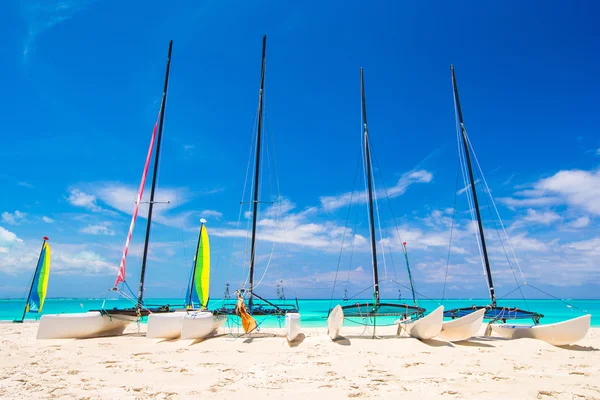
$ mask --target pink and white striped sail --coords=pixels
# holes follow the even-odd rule
[[[149,168],[151,157],[153,150],[158,125],[160,117],[160,112],[156,122],[155,123],[151,139],[143,172],[137,198],[134,207],[132,218],[129,229],[117,277],[114,286],[115,290],[120,283],[125,281],[126,273],[126,259],[138,212],[143,193],[148,170]]]

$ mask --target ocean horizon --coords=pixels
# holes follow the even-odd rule
[[[498,305],[512,308],[516,307],[537,312],[543,314],[542,324],[559,322],[568,319],[577,317],[588,313],[592,314],[591,327],[600,327],[600,299],[572,299],[567,301],[542,299],[506,299],[498,301]],[[70,313],[80,313],[103,308],[110,309],[114,308],[131,307],[133,303],[125,299],[83,298],[46,298],[42,314],[28,313],[24,319],[29,320],[36,320],[45,314]],[[309,328],[326,328],[326,318],[330,308],[338,304],[351,304],[355,302],[372,301],[372,299],[355,299],[344,302],[336,299],[298,299],[299,306],[302,319],[302,326]],[[447,299],[443,301],[439,299],[419,300],[419,305],[430,311],[442,304],[448,309],[476,305],[481,306],[489,303],[489,299]],[[0,299],[0,321],[11,321],[22,316],[25,299]],[[146,306],[168,304],[175,307],[183,306],[183,300],[179,298],[147,298]],[[258,322],[265,327],[272,327],[283,326],[283,318],[273,317],[262,317]],[[224,299],[211,299],[208,309],[217,308],[223,303]],[[287,299],[284,303],[291,304],[295,303],[295,299]],[[528,324],[530,320],[521,320],[516,323]],[[382,299],[382,301],[388,300],[397,302],[397,299]],[[269,301],[280,302],[274,298]],[[404,298],[408,304],[412,302]]]

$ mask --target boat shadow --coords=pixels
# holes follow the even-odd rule
[[[449,347],[454,348],[455,346],[450,342],[433,339],[420,339],[419,341],[431,347]]]
[[[460,341],[452,342],[456,346],[467,347],[488,348],[495,348],[495,346],[480,341],[475,338],[471,338],[471,339]]]
[[[346,337],[342,336],[340,336],[333,340],[332,339],[333,343],[335,343],[342,346],[349,346],[351,345],[351,341]]]
[[[187,346],[191,346],[196,345],[202,343],[211,339],[227,336],[227,334],[215,334],[204,337],[204,338],[195,339]]]
[[[567,350],[574,351],[591,352],[600,351],[600,349],[590,346],[570,345],[565,345],[561,346],[554,346],[556,347]]]
[[[292,348],[298,347],[301,343],[305,340],[306,336],[304,333],[300,333],[293,341],[288,341],[289,346]]]

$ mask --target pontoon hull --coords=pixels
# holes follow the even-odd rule
[[[411,337],[422,340],[432,339],[441,333],[443,322],[443,315],[444,307],[440,306],[428,315],[413,321],[400,321],[399,323],[398,334],[402,331],[407,332]]]
[[[55,339],[86,338],[121,335],[127,326],[137,320],[137,316],[108,315],[97,311],[91,311],[86,313],[60,314],[53,314],[43,315],[40,320],[37,335],[37,339]]]
[[[486,310],[482,308],[462,317],[444,322],[443,321],[442,330],[436,339],[452,342],[468,340],[470,338],[476,335],[481,326]]]
[[[176,310],[175,312],[167,313],[161,313],[151,314],[148,316],[148,320],[146,338],[152,339],[156,338],[169,339],[174,339],[180,337],[183,317],[187,315],[186,310]]]
[[[183,340],[188,339],[202,339],[214,334],[227,319],[227,315],[213,315],[213,313],[206,311],[199,311],[197,312],[190,312],[183,316],[180,328],[181,334],[180,338]]]
[[[542,340],[556,346],[567,345],[572,344],[584,338],[589,330],[592,316],[588,314],[583,316],[565,321],[553,324],[535,325],[531,326],[523,325],[510,325],[506,324],[500,325],[491,325],[493,332],[504,338],[509,339],[530,338]]]
[[[301,332],[301,319],[299,313],[286,313],[285,318],[285,326],[286,336],[288,341],[292,341],[296,339]]]
[[[338,304],[330,313],[327,320],[328,330],[328,335],[330,336],[331,340],[335,340],[340,337],[341,333],[341,329],[343,325],[344,319],[344,313],[342,307]]]

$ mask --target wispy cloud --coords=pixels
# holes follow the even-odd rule
[[[431,172],[424,170],[414,170],[403,174],[398,180],[395,185],[387,189],[387,194],[388,198],[394,198],[404,194],[409,186],[416,183],[428,183],[432,181],[433,177]],[[358,203],[366,203],[366,192],[362,191],[354,193],[349,192],[334,196],[324,196],[320,198],[321,206],[325,211],[333,211],[342,207],[349,205],[351,201],[355,201]],[[379,199],[385,197],[386,193],[384,190],[380,189],[375,194],[375,198]]]
[[[55,222],[54,221],[52,218],[45,216],[42,217],[43,222],[50,224]]]
[[[72,18],[76,14],[86,8],[96,0],[75,0],[45,1],[23,0],[20,4],[21,13],[28,26],[28,33],[23,46],[23,54],[25,59],[33,46],[37,37],[58,25]]]
[[[8,212],[4,212],[1,214],[2,220],[2,222],[12,225],[17,225],[21,223],[25,220],[27,214],[19,211],[20,210],[16,210],[12,213]]]
[[[221,212],[214,210],[205,210],[200,212],[200,216],[204,218],[211,218],[211,217],[217,220],[219,220],[221,219],[223,215]]]
[[[527,215],[523,219],[524,221],[541,224],[549,226],[555,222],[560,221],[561,217],[556,213],[551,211],[543,212],[538,212],[532,209],[527,209]]]
[[[110,228],[108,223],[103,223],[105,224],[92,224],[85,227],[79,230],[82,233],[90,234],[93,235],[115,236],[115,231]]]
[[[101,211],[103,209],[97,205],[97,200],[96,196],[82,191],[76,188],[70,189],[68,197],[66,198],[69,203],[75,206],[85,208],[95,212]]]
[[[33,189],[34,187],[33,185],[27,182],[23,181],[19,181],[18,183],[17,181],[17,185],[30,189]]]

